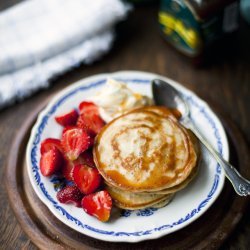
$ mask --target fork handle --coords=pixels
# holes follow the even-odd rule
[[[183,121],[184,125],[185,126],[191,130],[203,144],[213,156],[224,170],[226,176],[229,180],[233,186],[237,194],[241,196],[245,196],[250,195],[250,181],[241,176],[239,172],[228,162],[215,150],[207,140],[203,137],[201,133],[198,129],[190,119]]]

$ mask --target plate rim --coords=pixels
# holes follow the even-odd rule
[[[140,71],[118,71],[118,72],[99,74],[84,78],[74,83],[60,91],[50,99],[47,105],[39,114],[34,126],[32,128],[26,152],[26,159],[29,177],[31,183],[36,193],[40,199],[58,219],[68,226],[79,232],[91,237],[102,240],[106,241],[119,242],[137,242],[149,239],[155,239],[160,237],[174,232],[186,226],[191,223],[202,215],[214,202],[217,198],[221,192],[223,188],[225,177],[223,171],[221,177],[221,188],[217,194],[203,212],[197,214],[181,226],[177,225],[173,231],[167,233],[163,230],[158,233],[148,234],[146,238],[145,235],[138,237],[139,236],[125,238],[123,237],[112,237],[112,239],[106,239],[104,234],[97,234],[92,231],[88,230],[81,231],[71,225],[73,224],[67,220],[61,218],[62,214],[57,211],[51,203],[48,203],[48,199],[37,190],[38,185],[34,182],[34,177],[30,163],[30,155],[32,143],[36,132],[41,121],[44,116],[55,104],[61,98],[65,96],[68,92],[78,88],[79,86],[83,86],[87,88],[95,87],[93,81],[103,78],[112,77],[118,78],[117,75],[124,75],[123,79],[126,78],[125,75],[130,75],[127,77],[132,78],[133,74],[137,75],[137,78],[144,76],[144,78],[149,78],[158,77],[164,80],[168,81],[176,87],[193,96],[208,110],[210,115],[212,115],[212,119],[215,120],[216,125],[220,127],[219,130],[222,134],[219,134],[223,140],[223,155],[227,160],[229,157],[229,146],[227,137],[224,129],[218,117],[209,106],[206,102],[199,98],[195,93],[181,85],[181,84],[175,81],[157,74]],[[96,237],[96,235],[100,236],[104,237]]]

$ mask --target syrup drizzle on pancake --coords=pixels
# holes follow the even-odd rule
[[[104,178],[110,185],[126,191],[135,192],[150,192],[164,190],[178,185],[186,180],[196,165],[197,155],[191,139],[187,132],[178,122],[172,112],[167,109],[160,107],[153,106],[138,109],[130,112],[115,119],[104,127],[97,137],[94,146],[94,157],[97,167]]]

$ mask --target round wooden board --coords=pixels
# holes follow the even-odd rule
[[[68,227],[56,218],[40,200],[34,192],[29,180],[25,163],[25,151],[31,128],[35,121],[40,110],[44,107],[47,101],[31,112],[14,138],[5,172],[5,182],[8,195],[11,206],[22,228],[35,245],[41,249],[126,249],[130,248],[139,249],[155,249],[159,248],[164,249],[193,249],[218,248],[229,236],[242,217],[246,209],[249,199],[244,197],[237,196],[227,180],[220,196],[208,211],[197,220],[181,230],[158,239],[134,243],[114,243],[106,242],[94,239],[79,233]],[[246,144],[243,137],[237,128],[230,119],[220,116],[228,135],[230,146],[231,163],[246,177],[250,178],[249,157],[248,147]]]

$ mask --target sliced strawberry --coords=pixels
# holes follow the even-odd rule
[[[67,186],[60,190],[57,194],[57,198],[59,202],[64,203],[71,203],[78,207],[81,207],[81,201],[83,197],[83,195],[79,189],[75,185],[73,186]]]
[[[60,151],[63,152],[61,144],[61,141],[58,139],[52,138],[48,138],[46,139],[41,143],[41,147],[40,150],[41,154],[42,154],[50,150],[55,147]]]
[[[74,166],[73,171],[73,179],[78,188],[85,194],[89,194],[93,192],[100,186],[102,178],[101,177],[101,176],[96,168],[92,168],[86,165],[81,164],[79,165]]]
[[[72,171],[75,164],[74,165],[74,161],[70,161],[66,159],[65,162],[65,163],[62,168],[62,175],[69,181],[73,181]]]
[[[41,173],[45,176],[50,176],[55,173],[62,167],[64,163],[64,159],[60,151],[54,146],[49,150],[41,155],[40,163],[40,167]]]
[[[100,220],[100,221],[105,222],[109,219],[112,206],[112,201],[111,197],[107,191],[105,189],[104,191],[100,191],[93,194],[90,194],[84,197],[83,198],[81,203],[82,207],[87,214],[94,216]]]
[[[68,159],[72,161],[77,159],[80,154],[89,148],[90,142],[90,138],[86,131],[83,129],[73,126],[72,127],[68,127],[64,129],[62,137],[62,145],[65,155]]]
[[[55,120],[61,125],[65,127],[67,126],[71,126],[76,125],[77,120],[79,115],[78,115],[77,111],[73,109],[74,110],[72,110],[68,113],[58,116],[55,117]]]
[[[92,102],[90,102],[84,101],[80,103],[79,106],[80,114],[86,112],[91,112],[98,113],[98,106],[97,106]]]
[[[82,164],[85,164],[91,167],[95,167],[95,164],[93,159],[93,155],[92,151],[88,150],[86,151],[85,151],[81,154],[79,158],[81,159],[81,162],[78,163]]]
[[[90,102],[85,102],[85,101],[81,103],[80,102],[79,109],[80,111],[80,115],[77,122],[77,126],[87,130],[86,131],[91,135],[94,136],[99,133],[101,129],[105,124],[105,123],[100,116],[98,108],[94,103]]]
[[[75,165],[84,164],[85,164],[91,167],[95,167],[95,164],[93,160],[93,155],[91,151],[90,150],[86,150],[88,151],[85,151],[74,161],[65,160],[65,163],[63,167],[62,168],[62,173],[65,178],[70,181],[73,181],[73,169]]]
[[[94,145],[95,138],[96,134],[95,135],[91,134],[89,134],[90,138],[90,146],[88,147],[92,148]]]
[[[91,112],[85,112],[80,115],[77,121],[77,126],[84,129],[92,136],[94,136],[99,133],[101,129],[105,124],[105,123],[99,115],[100,114],[98,114]]]

